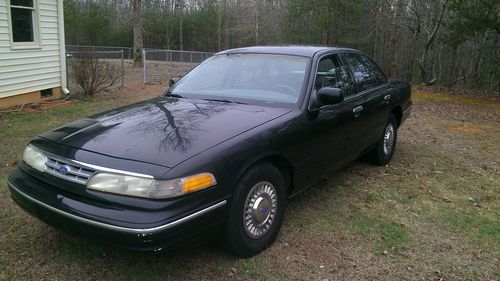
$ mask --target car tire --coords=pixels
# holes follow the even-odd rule
[[[261,163],[249,169],[241,178],[234,193],[224,237],[224,244],[229,251],[241,257],[250,257],[259,253],[264,250],[273,243],[280,229],[283,219],[287,199],[285,182],[279,170],[273,165],[269,163]]]
[[[392,113],[389,118],[388,122],[384,128],[383,136],[377,143],[375,147],[367,153],[367,158],[369,162],[376,165],[383,166],[389,163],[394,153],[396,147],[397,139],[397,131],[398,125],[395,117]]]

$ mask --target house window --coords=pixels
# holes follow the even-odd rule
[[[36,12],[34,0],[10,0],[10,12],[11,16],[12,36],[12,43],[36,43],[37,39],[36,28]]]

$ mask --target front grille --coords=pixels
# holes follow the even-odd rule
[[[81,184],[86,185],[89,179],[95,172],[95,170],[84,168],[76,164],[61,159],[57,159],[49,156],[48,155],[45,164],[45,168],[46,172],[53,175],[61,178],[67,180]]]

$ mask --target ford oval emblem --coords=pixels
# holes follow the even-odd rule
[[[58,171],[62,174],[65,175],[70,172],[70,167],[66,165],[62,165],[64,166],[59,167]]]

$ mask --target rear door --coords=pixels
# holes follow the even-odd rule
[[[359,155],[376,143],[382,136],[384,127],[387,123],[391,108],[392,97],[388,92],[388,81],[384,74],[372,60],[366,55],[359,53],[345,53],[340,56],[349,69],[355,84],[355,89],[352,95],[346,98],[346,101],[352,100],[353,105],[352,114],[356,120],[353,129],[355,130],[352,151],[355,155]]]

